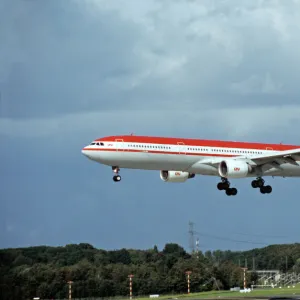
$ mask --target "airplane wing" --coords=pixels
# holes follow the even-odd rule
[[[300,161],[300,148],[295,149],[283,151],[274,152],[276,153],[257,155],[259,156],[251,157],[250,159],[254,164],[254,165],[258,166],[271,163],[272,164],[280,165],[284,163],[289,163],[294,165],[298,165],[297,161]]]
[[[288,163],[299,166],[297,162],[298,161],[300,161],[300,148],[295,149],[283,151],[279,151],[268,154],[263,154],[255,156],[238,156],[228,159],[243,160],[244,160],[254,167],[257,166],[261,166],[267,164],[269,164],[279,169],[281,164]],[[210,158],[207,158],[203,160],[199,161],[199,163],[204,164],[210,165],[216,167],[217,167],[220,162],[224,160],[224,157],[214,157]]]

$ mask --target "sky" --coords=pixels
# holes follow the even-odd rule
[[[299,127],[300,99],[299,71],[300,67],[300,1],[227,0],[164,0],[109,0],[51,0],[45,1],[5,0],[0,2],[0,158],[0,248],[42,245],[61,246],[72,243],[89,243],[98,248],[110,250],[123,248],[147,249],[157,245],[161,250],[167,242],[177,243],[189,250],[189,221],[193,222],[201,251],[220,249],[241,250],[263,247],[270,244],[299,242],[299,179],[279,178],[265,178],[273,187],[273,194],[263,195],[251,188],[251,179],[240,179],[230,181],[240,191],[236,197],[229,197],[215,188],[220,178],[200,176],[181,184],[165,183],[159,178],[159,171],[121,170],[122,182],[113,182],[111,168],[89,161],[80,150],[94,139],[106,136],[128,134],[281,143],[300,145]]]

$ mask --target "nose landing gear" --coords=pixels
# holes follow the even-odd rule
[[[114,182],[118,182],[121,181],[121,176],[119,174],[120,169],[117,167],[113,166],[112,169],[113,171],[116,175],[113,176],[113,180]]]

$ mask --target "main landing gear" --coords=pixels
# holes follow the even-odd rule
[[[264,194],[270,194],[272,191],[272,187],[270,185],[266,185],[265,187],[264,183],[265,185],[265,181],[260,177],[259,177],[255,180],[253,180],[251,184],[253,188],[259,188],[261,193]]]
[[[230,182],[225,178],[221,178],[222,181],[217,184],[217,188],[220,190],[225,190],[227,196],[233,196],[237,195],[237,189],[235,188],[230,188]]]
[[[117,182],[121,181],[121,176],[119,174],[120,169],[117,167],[113,166],[112,169],[115,174],[113,177],[113,181]]]

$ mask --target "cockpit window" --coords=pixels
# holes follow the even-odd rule
[[[104,146],[104,143],[100,142],[93,142],[89,145],[93,145]]]

